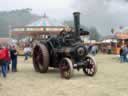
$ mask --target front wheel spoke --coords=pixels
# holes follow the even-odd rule
[[[92,70],[91,72],[90,70],[90,74],[93,74]]]
[[[90,74],[90,69],[88,69],[88,74]]]
[[[90,64],[93,64],[93,60],[90,60]]]
[[[87,69],[87,73],[89,73],[89,69]]]
[[[94,72],[94,68],[93,69],[92,67],[91,72]]]
[[[69,76],[70,74],[70,72],[69,71],[65,71],[64,74],[65,76]]]
[[[91,61],[89,58],[89,61],[88,59],[90,65]]]

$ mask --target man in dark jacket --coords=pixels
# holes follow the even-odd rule
[[[17,51],[15,46],[12,46],[10,53],[11,53],[12,66],[12,72],[17,72]]]
[[[120,61],[121,63],[124,62],[124,57],[123,53],[124,49],[123,51],[123,45],[120,50]]]

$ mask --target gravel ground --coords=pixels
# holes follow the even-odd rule
[[[31,58],[29,61],[25,62],[23,62],[23,57],[19,57],[18,71],[19,72],[15,73],[9,72],[7,78],[4,79],[1,75],[0,78],[0,96],[128,96],[128,63],[120,63],[118,59],[118,56],[112,55],[106,55],[100,54],[96,56],[97,66],[98,64],[98,70],[97,74],[93,77],[89,77],[84,75],[81,69],[79,72],[75,70],[74,76],[69,80],[67,80],[60,78],[60,76],[59,71],[55,69],[51,69],[45,74],[41,74],[37,73],[33,70],[33,66],[31,60]]]

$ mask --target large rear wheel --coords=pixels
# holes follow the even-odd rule
[[[49,61],[49,53],[47,47],[43,44],[41,44],[39,43],[35,45],[33,51],[33,64],[35,71],[42,73],[46,73],[48,71]]]
[[[37,61],[36,60],[38,59],[36,59],[38,55],[38,51],[36,51],[40,49],[39,48],[37,44],[35,42],[34,44],[32,57],[33,62],[33,66],[36,72],[39,72],[40,68],[39,70],[39,65]]]

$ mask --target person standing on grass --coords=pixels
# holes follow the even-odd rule
[[[96,54],[96,52],[97,48],[94,44],[91,49],[91,53],[94,57]]]
[[[124,49],[123,51],[123,45],[120,50],[120,62],[123,63],[124,61],[124,57],[123,53]]]
[[[4,45],[6,46],[2,49],[5,51],[6,57],[5,55],[5,60],[7,64],[7,73],[9,70],[9,66],[11,58],[10,57],[10,50],[8,49],[8,45]]]
[[[126,50],[127,48],[126,53],[126,62],[128,62],[128,45],[126,45]]]
[[[122,53],[124,58],[124,62],[128,62],[127,56],[128,50],[127,46],[125,45],[123,49],[123,53]]]
[[[12,66],[12,72],[17,72],[17,51],[15,46],[12,46],[11,50],[10,54],[11,53]]]
[[[7,63],[5,59],[6,57],[6,53],[4,49],[3,50],[2,46],[0,46],[0,61],[1,71],[3,75],[4,79],[7,75]]]
[[[28,58],[31,54],[31,47],[30,49],[29,45],[26,45],[24,49],[24,57],[25,55],[24,61],[28,60]]]

